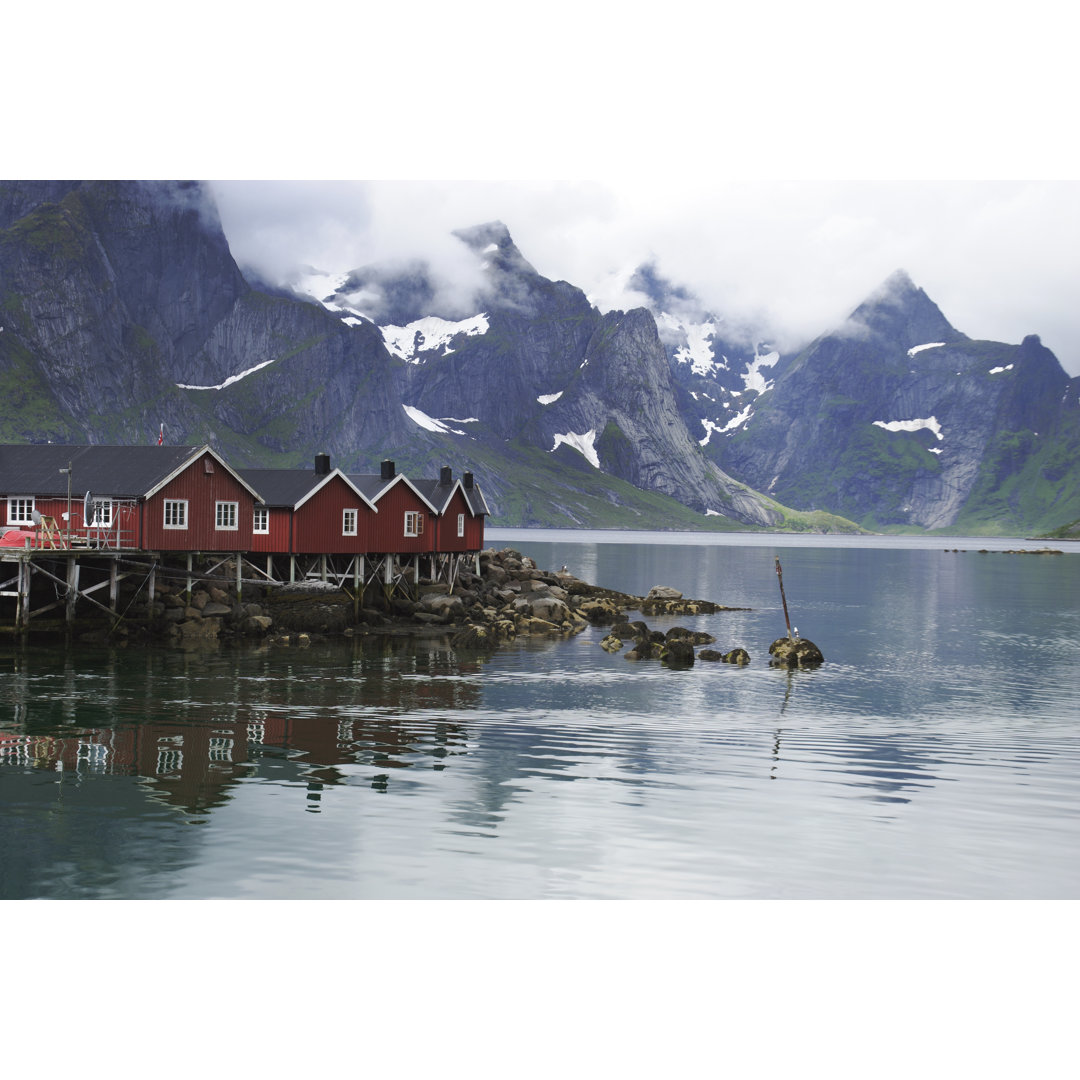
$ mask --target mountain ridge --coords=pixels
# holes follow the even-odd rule
[[[424,260],[359,268],[336,278],[308,275],[319,295],[269,286],[237,268],[208,190],[198,183],[61,181],[0,183],[0,390],[9,404],[0,414],[0,437],[8,441],[144,441],[164,421],[171,440],[213,442],[243,465],[300,464],[324,449],[346,468],[371,469],[388,455],[415,469],[449,462],[478,474],[501,523],[602,525],[632,504],[645,519],[663,504],[682,527],[881,528],[1015,527],[1080,518],[1076,387],[1035,335],[1016,346],[974,340],[957,330],[903,270],[893,274],[841,323],[793,355],[783,355],[645,264],[635,281],[645,307],[601,313],[576,285],[543,277],[518,249],[505,223],[494,220],[455,231],[463,249],[462,280],[442,281]]]

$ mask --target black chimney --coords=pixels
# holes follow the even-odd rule
[[[452,469],[448,466],[443,466],[440,471],[440,486],[450,486],[452,483]]]
[[[396,474],[394,461],[390,460],[384,460],[381,464],[381,479],[386,480],[393,479]]]
[[[462,478],[464,488],[472,490],[474,482],[473,472],[464,472]]]
[[[324,476],[329,474],[330,470],[330,456],[325,453],[320,453],[315,455],[315,471],[316,475]]]

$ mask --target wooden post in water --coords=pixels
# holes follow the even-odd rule
[[[777,556],[775,560],[776,572],[778,577],[779,585],[789,640],[793,640],[793,635],[783,586],[782,573],[779,557]]]

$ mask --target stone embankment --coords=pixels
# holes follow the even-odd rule
[[[463,569],[452,588],[443,583],[419,583],[408,597],[398,592],[387,597],[380,586],[369,587],[361,602],[331,584],[308,582],[281,586],[245,585],[240,599],[231,583],[198,582],[188,596],[184,580],[159,583],[153,603],[135,596],[110,635],[124,637],[145,626],[153,638],[184,647],[229,638],[258,638],[280,645],[302,645],[321,638],[373,634],[407,636],[434,634],[447,637],[457,650],[490,650],[524,635],[574,635],[591,625],[611,627],[602,647],[614,652],[628,646],[628,659],[656,658],[681,666],[693,662],[693,645],[712,644],[710,636],[676,627],[661,635],[640,621],[631,623],[625,614],[633,610],[644,616],[693,616],[738,609],[708,601],[687,599],[675,590],[658,586],[645,596],[631,595],[584,582],[565,570],[555,572],[539,569],[533,560],[512,549],[482,551],[479,561],[479,574]]]

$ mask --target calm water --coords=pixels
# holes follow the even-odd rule
[[[1025,541],[735,537],[500,532],[492,540],[601,585],[641,594],[656,583],[750,611],[648,622],[661,630],[677,623],[715,634],[720,649],[743,646],[753,659],[745,669],[700,662],[685,672],[601,651],[602,628],[569,639],[522,642],[485,659],[455,657],[444,642],[352,642],[302,649],[225,648],[205,652],[0,646],[0,898],[1078,898],[1080,883],[1080,545],[1057,557],[978,552],[978,548],[1039,547]],[[767,667],[767,645],[785,632],[774,565],[779,554],[793,622],[827,657],[817,671],[788,673]]]

